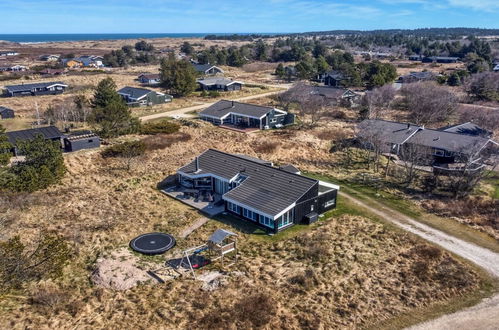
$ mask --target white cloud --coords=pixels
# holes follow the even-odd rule
[[[470,8],[475,10],[490,11],[494,11],[499,10],[499,0],[448,0],[449,5],[453,6],[458,7]]]

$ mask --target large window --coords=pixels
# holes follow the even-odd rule
[[[291,209],[280,217],[278,220],[278,228],[281,228],[293,223],[294,215],[294,209]]]
[[[240,214],[240,207],[235,204],[231,203],[232,202],[227,202],[227,206],[228,210],[238,214]]]
[[[260,222],[261,224],[271,228],[274,228],[274,220],[268,217],[262,216],[260,216]]]
[[[258,214],[252,211],[248,210],[244,208],[243,209],[243,216],[248,219],[255,221],[257,221],[258,217]]]

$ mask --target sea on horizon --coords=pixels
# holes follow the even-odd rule
[[[21,43],[41,43],[52,42],[75,41],[111,40],[136,39],[169,38],[202,38],[210,34],[223,35],[231,35],[235,34],[246,35],[254,34],[263,35],[272,35],[275,33],[106,33],[104,34],[0,34],[0,41],[5,41]]]

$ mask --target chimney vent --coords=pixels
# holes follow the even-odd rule
[[[231,101],[231,107],[234,108],[235,107],[234,102],[235,101]]]
[[[199,165],[199,157],[196,157],[195,160],[195,171],[198,172],[200,170]]]

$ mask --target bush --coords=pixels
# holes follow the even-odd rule
[[[218,91],[214,90],[213,90],[208,93],[209,97],[214,98],[220,97],[220,93]]]
[[[50,278],[56,278],[62,275],[63,268],[71,258],[71,251],[69,245],[61,237],[54,234],[43,233],[38,241],[29,247],[25,246],[21,241],[18,235],[4,242],[0,242],[0,283],[0,291],[8,292],[15,289],[20,289],[27,282]]]
[[[140,129],[140,133],[143,134],[149,135],[162,134],[169,134],[176,133],[180,129],[179,125],[169,120],[161,120],[163,121],[142,124]]]
[[[34,140],[17,143],[20,151],[25,157],[25,161],[13,166],[7,171],[4,172],[3,178],[0,178],[0,181],[6,181],[5,184],[11,191],[18,191],[31,192],[44,189],[53,184],[59,183],[66,171],[60,143],[47,140],[38,135]]]
[[[124,158],[137,157],[143,155],[146,149],[145,143],[139,140],[135,141],[128,141],[110,146],[101,152],[102,158]]]
[[[189,141],[192,137],[186,133],[177,133],[179,134],[165,135],[157,135],[148,137],[142,140],[145,145],[146,150],[160,150],[165,149],[176,143]]]
[[[263,293],[256,293],[256,294],[244,297],[237,303],[235,305],[233,309],[237,314],[239,320],[243,322],[243,324],[248,322],[255,327],[259,328],[269,323],[272,318],[277,310],[277,304],[273,298],[269,294]]]
[[[268,153],[266,154],[272,153],[276,150],[279,145],[279,143],[277,142],[266,141],[254,146],[253,149],[258,153]]]

